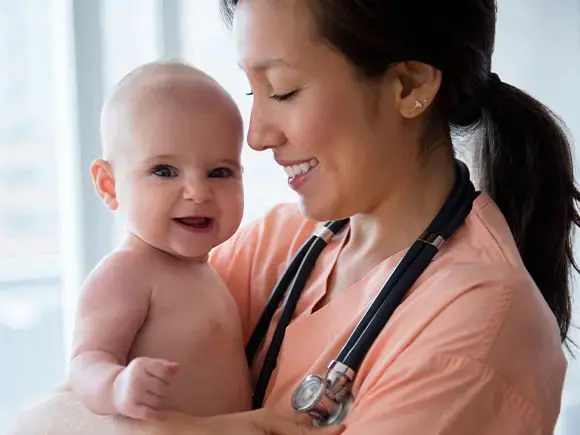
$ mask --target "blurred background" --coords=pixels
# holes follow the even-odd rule
[[[107,211],[94,194],[88,171],[91,161],[99,155],[98,121],[101,104],[113,84],[134,67],[156,59],[180,57],[211,74],[237,99],[247,123],[251,101],[246,95],[248,84],[238,67],[230,38],[220,20],[216,0],[0,0],[0,139],[0,433],[17,410],[48,391],[64,378],[76,297],[83,277],[112,246],[121,229],[115,215]],[[573,136],[580,136],[580,0],[499,0],[499,18],[494,69],[504,80],[526,90],[544,102],[566,121]],[[244,221],[255,219],[276,203],[296,199],[286,185],[286,175],[274,165],[270,155],[264,155],[244,150],[245,184],[248,191]],[[570,362],[558,435],[580,434],[580,420],[573,422],[574,414],[580,415],[580,362]]]

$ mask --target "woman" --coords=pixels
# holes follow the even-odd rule
[[[294,413],[290,406],[292,391],[307,374],[323,374],[402,255],[432,221],[451,191],[456,175],[451,137],[465,132],[473,139],[481,190],[468,217],[420,277],[374,343],[359,370],[352,390],[356,401],[345,422],[345,434],[552,434],[557,417],[566,363],[560,343],[566,341],[570,318],[569,274],[572,263],[571,230],[579,224],[569,142],[553,115],[543,105],[490,72],[496,17],[494,0],[384,1],[343,0],[222,0],[222,7],[233,28],[241,63],[254,93],[248,142],[256,150],[272,150],[276,161],[285,168],[300,199],[300,211],[292,206],[279,206],[215,251],[212,260],[239,304],[248,338],[279,275],[319,222],[350,217],[350,224],[324,249],[297,306],[268,388],[263,411],[200,420],[177,415],[160,424],[99,420],[88,415],[67,395],[54,399],[42,409],[67,415],[69,422],[95,428],[109,424],[107,433],[260,434],[318,433],[297,423],[309,423],[308,417]],[[253,362],[254,373],[258,375],[268,347],[264,345]]]

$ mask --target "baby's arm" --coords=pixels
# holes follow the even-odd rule
[[[163,387],[174,368],[171,364],[163,361],[144,358],[137,358],[126,368],[128,354],[137,333],[143,324],[147,315],[151,293],[151,285],[149,281],[148,267],[139,253],[130,251],[120,251],[114,253],[98,265],[88,278],[83,286],[79,302],[74,337],[74,341],[69,378],[70,386],[92,412],[99,414],[116,414],[120,413],[137,418],[154,418],[158,417],[153,403],[136,403],[135,399],[151,390],[160,398],[164,395]],[[154,376],[158,379],[146,379]]]

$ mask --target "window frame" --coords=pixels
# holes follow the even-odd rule
[[[80,287],[85,277],[104,256],[113,249],[116,229],[115,217],[104,206],[95,193],[88,170],[92,161],[100,156],[100,142],[99,131],[100,113],[106,92],[105,86],[104,37],[101,24],[104,0],[84,2],[69,0],[52,0],[53,39],[56,106],[55,144],[57,157],[60,255],[33,255],[28,259],[35,262],[35,267],[29,269],[12,267],[12,259],[0,259],[0,290],[31,285],[53,285],[61,290],[65,352],[63,359],[68,365],[68,356],[72,342],[72,329]],[[182,56],[180,9],[180,0],[155,0],[156,18],[155,29],[156,49],[158,58],[178,58]]]

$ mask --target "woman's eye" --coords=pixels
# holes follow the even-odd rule
[[[218,168],[211,170],[209,174],[207,175],[211,178],[227,178],[232,176],[233,175],[233,171],[231,169],[223,167],[224,168]]]
[[[158,165],[153,168],[151,172],[153,175],[164,178],[172,178],[177,176],[178,174],[177,169],[171,166],[167,165]]]
[[[245,93],[247,94],[245,95],[249,96],[253,96],[254,94],[255,93],[251,90]]]
[[[298,92],[298,90],[296,90],[291,92],[283,94],[275,94],[270,96],[270,98],[276,101],[282,102],[287,101],[295,97]]]

